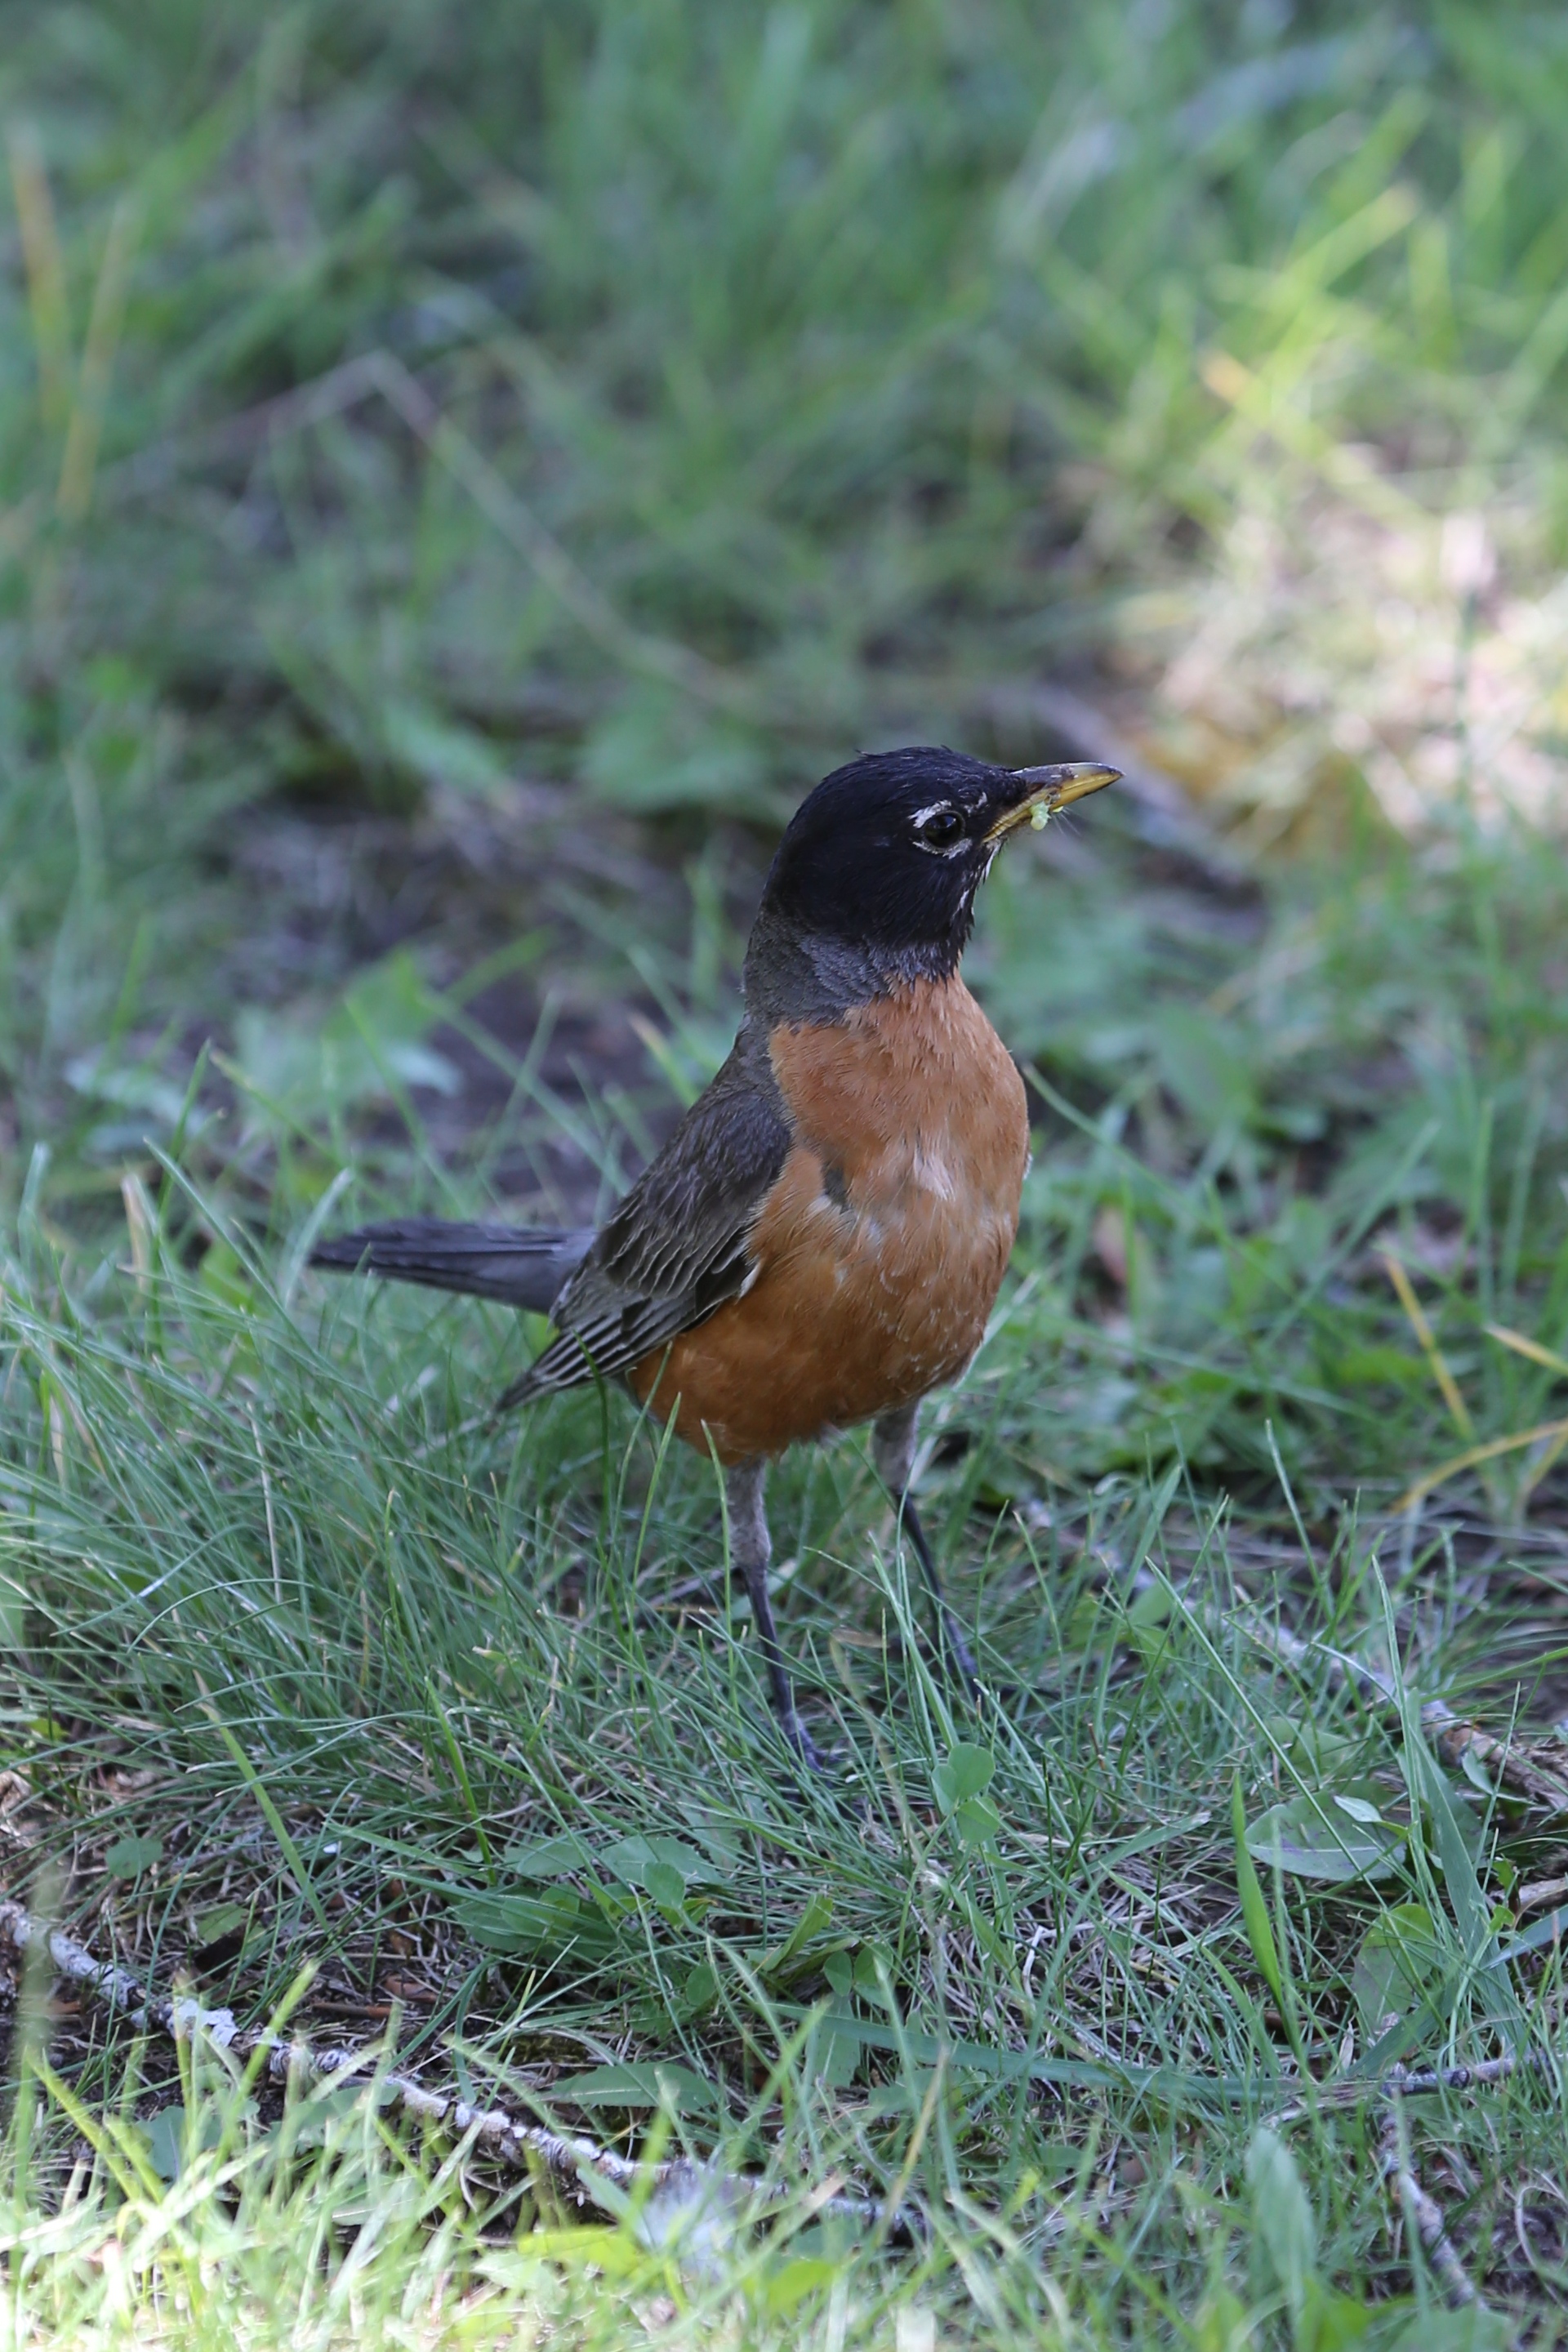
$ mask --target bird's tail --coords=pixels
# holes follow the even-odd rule
[[[499,1224],[414,1218],[370,1225],[317,1244],[310,1263],[343,1271],[368,1271],[395,1279],[483,1297],[539,1312],[548,1313],[569,1276],[582,1262],[594,1240],[593,1229],[519,1228]]]

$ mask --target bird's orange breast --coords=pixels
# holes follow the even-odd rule
[[[962,981],[914,983],[854,1011],[839,1024],[778,1028],[770,1041],[771,1060],[795,1134],[794,1148],[762,1207],[750,1239],[752,1271],[742,1293],[633,1371],[633,1389],[662,1416],[679,1401],[678,1433],[727,1463],[763,1454],[910,1403],[963,1370],[980,1341],[1015,1239],[1029,1136],[1023,1083],[995,1033]]]

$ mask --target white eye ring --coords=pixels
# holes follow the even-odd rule
[[[928,854],[951,858],[962,853],[967,845],[967,831],[963,824],[961,812],[951,803],[944,802],[931,804],[914,813],[911,823],[917,845]],[[958,820],[959,830],[951,841],[940,842],[921,838],[923,828],[932,820],[939,817],[951,817]]]

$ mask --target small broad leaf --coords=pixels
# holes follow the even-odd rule
[[[1086,2160],[1084,2148],[1070,2139],[1037,2141],[1033,2150],[1034,2168],[1041,2180],[1054,2187],[1075,2179],[1084,2168]]]
[[[1477,1865],[1480,1843],[1478,1827],[1468,1808],[1458,1804],[1445,1772],[1419,1736],[1407,1739],[1404,1761],[1407,1784],[1414,1801],[1419,1801],[1429,1818],[1431,1836],[1463,1945],[1471,1958],[1496,1958],[1495,1931]]]
[[[808,2076],[831,2088],[845,2088],[853,2081],[860,2061],[862,2046],[859,2036],[853,2029],[855,2021],[826,2016],[817,2024],[809,2035],[805,2061]]]
[[[1244,1924],[1255,1960],[1278,2001],[1283,2006],[1283,1979],[1268,1907],[1249,1849],[1239,1777],[1233,1782],[1232,1814],[1239,1895]]]
[[[197,1914],[194,1921],[194,1946],[198,1952],[204,1952],[243,1934],[250,1923],[250,1907],[230,1901],[218,1904]]]
[[[1235,2348],[1254,2340],[1250,2316],[1246,2305],[1232,2291],[1222,2285],[1215,2285],[1199,2305],[1192,2330],[1193,2352],[1235,2352]]]
[[[1258,2128],[1248,2147],[1246,2170],[1252,2200],[1255,2245],[1263,2267],[1282,2292],[1293,2321],[1300,2322],[1316,2271],[1317,2249],[1315,2221],[1291,2153],[1280,2137],[1265,2126]]]
[[[1000,1968],[1006,1968],[1013,1958],[1013,1944],[999,1933],[994,1905],[989,1899],[984,1908],[960,1885],[952,1889],[953,1900],[977,1944]]]
[[[457,1920],[475,1943],[499,1955],[555,1959],[571,1955],[585,1961],[603,1960],[616,1948],[615,1930],[599,1907],[569,1888],[551,1888],[536,1895],[487,1891],[461,1896],[452,1906]]]
[[[254,1307],[256,1300],[255,1287],[239,1256],[229,1244],[216,1239],[204,1251],[196,1280],[203,1293],[222,1307],[240,1313]]]
[[[884,1946],[865,1944],[856,1955],[854,1964],[854,1983],[858,1992],[873,1999],[883,1999],[880,1971],[885,1971],[889,1981],[892,1980],[894,1967],[893,1955]]]
[[[606,2064],[559,2080],[552,2087],[552,2095],[582,2106],[605,2105],[629,2109],[656,2108],[667,2102],[680,2109],[714,2108],[721,2102],[717,2087],[680,2062],[662,2060],[638,2063]]]
[[[473,730],[426,707],[395,698],[381,712],[381,730],[385,750],[393,761],[425,783],[447,787],[479,797],[492,797],[508,781],[508,768],[488,740]]]
[[[559,2229],[533,2229],[523,2241],[530,2255],[582,2276],[598,2273],[610,2279],[631,2277],[645,2270],[649,2256],[637,2233],[618,2225],[586,2225],[575,2221]]]
[[[160,2178],[170,2184],[178,2179],[182,2167],[185,2131],[185,2111],[183,2105],[170,2105],[156,2111],[145,2126],[153,2164]]]
[[[625,1837],[608,1848],[602,1856],[603,1865],[624,1884],[654,1893],[648,1873],[659,1868],[679,1879],[682,1893],[687,1885],[697,1884],[722,1885],[721,1874],[712,1863],[682,1841],[668,1835]]]
[[[110,1875],[120,1879],[133,1880],[161,1859],[164,1850],[163,1839],[156,1835],[130,1834],[118,1840],[110,1848],[105,1857],[105,1868]]]
[[[1442,1975],[1446,1959],[1429,1910],[1420,1904],[1400,1904],[1388,1908],[1373,1922],[1363,1942],[1352,1972],[1352,1990],[1365,2036],[1376,2036],[1387,2017],[1405,2013]]]
[[[1118,1613],[1112,1609],[1102,1591],[1090,1590],[1078,1593],[1068,1612],[1062,1629],[1063,1650],[1073,1654],[1099,1652],[1121,1633]]]
[[[1394,2339],[1389,2352],[1507,2352],[1516,2340],[1514,2330],[1504,2315],[1477,2302],[1456,2310],[1431,2309],[1411,2318]]]
[[[684,2019],[693,2020],[710,2011],[717,2001],[721,1983],[716,1972],[709,1962],[701,1962],[692,1969],[686,1981],[679,2014]]]
[[[765,1979],[781,1973],[799,1959],[806,1946],[828,1926],[832,1914],[831,1897],[819,1890],[810,1897],[800,1917],[782,1945],[758,1958],[755,1964],[758,1974]]]
[[[96,1051],[76,1057],[66,1065],[64,1074],[68,1085],[78,1093],[127,1110],[152,1115],[150,1122],[169,1129],[176,1125],[185,1106],[183,1089],[145,1066],[114,1066],[107,1052]]]
[[[516,1877],[526,1880],[544,1880],[567,1875],[588,1865],[591,1857],[580,1840],[570,1834],[563,1834],[506,1849],[501,1858],[504,1868]]]
[[[186,2110],[182,2105],[172,2105],[156,2111],[144,2126],[151,2160],[160,2178],[170,2184],[180,2179],[190,2153],[190,2126]],[[222,2136],[222,2117],[214,2110],[208,2107],[198,2112],[195,2135],[197,2154],[216,2147]]]
[[[980,1797],[993,1780],[995,1767],[994,1754],[987,1747],[960,1741],[933,1769],[932,1781],[938,1803],[944,1816],[951,1816],[964,1801]]]
[[[1298,1778],[1315,1786],[1337,1783],[1349,1789],[1354,1780],[1354,1768],[1363,1744],[1330,1729],[1310,1719],[1276,1713],[1264,1718],[1264,1728],[1269,1747]]]
[[[1271,1808],[1246,1829],[1245,1847],[1257,1860],[1299,1876],[1337,1883],[1386,1874],[1401,1846],[1401,1832],[1384,1823],[1367,1824],[1342,1815],[1331,1797],[1302,1795]]]
[[[300,2148],[326,2147],[336,2127],[370,2104],[382,2108],[395,2104],[398,2095],[392,2084],[357,2082],[322,2084],[314,2089],[303,2105],[293,2141]]]
[[[742,1841],[731,1827],[725,1822],[710,1819],[706,1808],[691,1803],[683,1803],[679,1810],[718,1870],[728,1876],[742,1858]],[[716,1057],[714,1067],[725,1057],[721,1051]],[[726,1031],[726,1052],[730,1034]]]
[[[1363,2343],[1372,2329],[1376,2309],[1355,2296],[1332,2290],[1316,2277],[1309,2280],[1301,2317],[1295,2330],[1296,2342],[1301,2352],[1348,2352],[1348,2347]]]
[[[828,1953],[823,1962],[823,1972],[834,1992],[846,2001],[858,1994],[880,2003],[883,1998],[878,1963],[892,1977],[893,1957],[885,1946],[863,1945],[856,1951],[843,1948]]]
[[[364,968],[325,1017],[290,1018],[251,1006],[239,1013],[236,1024],[238,1066],[247,1088],[246,1120],[251,1129],[316,1117],[384,1097],[399,1086],[426,1087],[450,1095],[461,1085],[455,1065],[424,1042],[443,1011],[407,950],[397,950],[381,963]]]
[[[1002,1828],[1002,1819],[998,1810],[989,1798],[984,1795],[963,1798],[950,1814],[951,1823],[961,1843],[967,1849],[974,1849],[993,1843]]]
[[[776,2269],[766,2273],[761,2297],[770,2316],[784,2316],[795,2309],[808,2294],[819,2294],[831,2285],[843,2265],[823,2256],[799,2256],[787,2260]]]
[[[1333,1803],[1351,1819],[1361,1824],[1380,1827],[1386,1826],[1377,1807],[1366,1800],[1345,1794],[1335,1794]]]
[[[656,1860],[647,1864],[643,1883],[647,1892],[653,1901],[667,1912],[679,1912],[684,1906],[687,1882],[679,1870],[668,1863]]]

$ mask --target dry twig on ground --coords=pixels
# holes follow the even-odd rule
[[[1482,2301],[1448,2234],[1443,2210],[1421,2184],[1406,2143],[1398,2102],[1394,2103],[1385,2119],[1380,2140],[1380,2168],[1384,2179],[1394,2183],[1409,2224],[1415,2229],[1450,2307],[1480,2305]]]
[[[579,2203],[600,2183],[622,2193],[651,2191],[685,2207],[705,2202],[737,2209],[752,2199],[775,2206],[787,2192],[750,2176],[726,2174],[685,2158],[651,2163],[626,2158],[588,2139],[523,2121],[502,2107],[483,2108],[446,2090],[434,2090],[395,2069],[374,2072],[378,2052],[359,2045],[325,2052],[267,2031],[240,2031],[228,2009],[208,2010],[189,1996],[162,1997],[148,1993],[128,1971],[99,1959],[75,1938],[38,1919],[15,1900],[0,1899],[0,1930],[21,1954],[42,1945],[58,1973],[97,1996],[139,2029],[177,2041],[199,2032],[242,2061],[265,2052],[265,2074],[274,2084],[322,2082],[370,2072],[383,2101],[429,2128],[463,2139],[510,2169],[527,2173],[542,2169],[577,2190]],[[902,2204],[891,2211],[874,2199],[839,2194],[815,2200],[814,2209],[867,2228],[886,2223],[895,2234],[908,2237],[918,2229],[917,2216]]]

